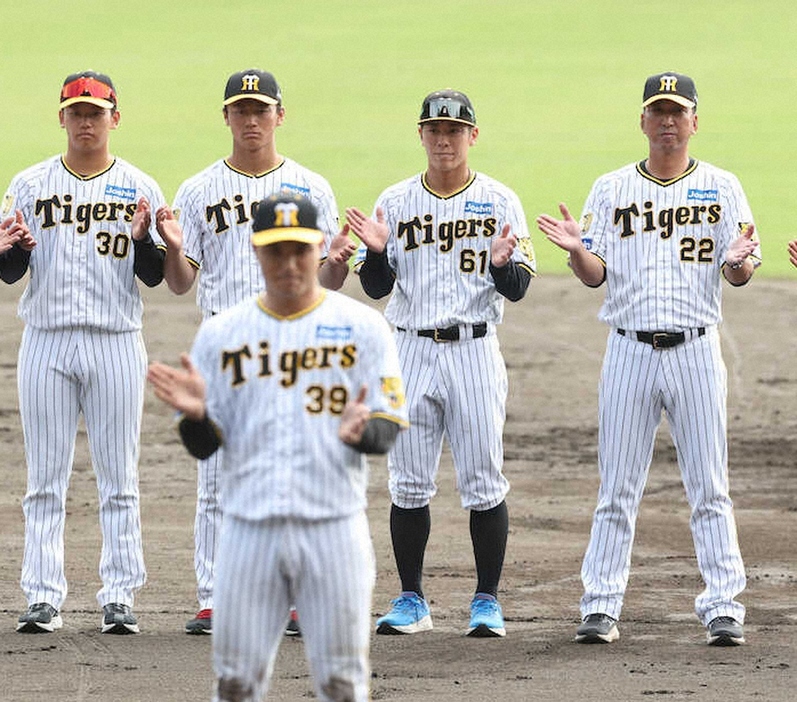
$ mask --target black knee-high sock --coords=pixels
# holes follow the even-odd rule
[[[403,509],[394,504],[391,508],[390,521],[392,543],[398,572],[401,581],[402,591],[415,592],[423,598],[422,583],[422,572],[425,550],[430,532],[431,522],[429,506],[413,509]]]
[[[502,501],[499,505],[489,510],[483,511],[470,511],[470,529],[478,580],[476,592],[489,594],[497,597],[498,586],[504,561],[508,532],[509,517],[506,502]]]

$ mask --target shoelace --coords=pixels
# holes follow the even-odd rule
[[[415,610],[419,607],[420,603],[416,598],[402,597],[394,599],[393,604],[395,608],[405,612],[414,614]]]

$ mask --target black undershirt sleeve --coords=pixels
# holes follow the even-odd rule
[[[527,290],[531,277],[531,273],[525,268],[521,266],[515,261],[510,260],[507,265],[499,268],[490,263],[489,268],[491,274],[495,282],[497,292],[511,301],[517,301],[523,298]]]
[[[373,299],[380,299],[392,291],[395,280],[395,274],[389,265],[386,250],[379,254],[367,250],[365,260],[358,272],[363,289],[367,295]]]
[[[148,287],[156,287],[163,279],[165,252],[157,247],[151,236],[148,233],[145,239],[139,240],[133,240],[134,248],[134,274]]]
[[[372,417],[367,423],[360,442],[352,447],[359,452],[369,454],[386,454],[394,444],[400,427],[397,423],[382,417]]]
[[[31,252],[14,245],[12,248],[0,255],[0,279],[9,284],[17,282],[25,273],[28,270]]]
[[[201,421],[193,420],[183,417],[180,421],[178,427],[181,439],[189,453],[196,458],[203,460],[214,454],[222,444],[220,433],[217,427],[206,415]]]

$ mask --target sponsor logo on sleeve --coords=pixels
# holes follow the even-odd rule
[[[3,216],[7,215],[12,211],[14,202],[14,195],[10,193],[6,193],[3,199],[2,204],[0,207],[0,212]]]
[[[535,255],[533,245],[530,237],[521,237],[518,241],[518,247],[520,250],[526,257],[530,261],[535,261]]]
[[[746,236],[753,225],[753,222],[738,222],[738,231],[740,236],[744,235]],[[754,231],[752,238],[753,241],[759,241],[758,233]]]
[[[381,377],[381,392],[388,400],[390,407],[395,410],[399,409],[405,405],[405,397],[402,380],[398,377]]]

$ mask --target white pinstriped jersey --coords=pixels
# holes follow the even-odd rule
[[[318,226],[325,234],[323,253],[325,257],[331,241],[338,232],[338,209],[331,186],[322,176],[286,157],[279,166],[268,172],[255,176],[236,170],[223,158],[183,183],[176,194],[174,208],[184,233],[183,249],[187,258],[201,270],[197,291],[197,303],[206,316],[228,308],[264,289],[263,276],[250,242],[253,205],[271,194],[286,190],[302,194],[312,201],[318,211]]]
[[[686,173],[665,183],[646,172],[642,163],[631,164],[601,177],[594,183],[582,214],[582,240],[586,248],[605,261],[607,290],[599,318],[611,326],[633,330],[677,330],[715,325],[721,320],[721,270],[727,248],[753,219],[746,197],[736,176],[704,162],[692,161]],[[760,246],[752,258],[757,266],[760,262]]]
[[[497,292],[489,268],[491,242],[507,222],[520,243],[511,257],[531,272],[535,273],[535,259],[524,212],[518,196],[503,184],[481,173],[476,173],[462,190],[445,198],[427,188],[422,173],[384,190],[374,206],[383,208],[390,234],[387,244],[388,260],[397,277],[393,293],[385,311],[386,318],[396,326],[408,329],[442,328],[453,325],[483,322],[499,323],[503,316],[503,297]],[[365,260],[366,248],[361,244],[357,256],[357,265]]]
[[[356,395],[363,383],[369,390],[365,401],[372,413],[405,425],[404,393],[397,354],[390,329],[382,316],[376,311],[339,293],[324,290],[318,302],[304,312],[283,319],[270,314],[255,297],[202,322],[191,355],[207,383],[207,414],[221,429],[224,453],[222,487],[225,513],[253,521],[277,516],[317,520],[347,516],[365,508],[366,502],[367,468],[365,457],[338,439],[339,416],[346,401]]]
[[[114,332],[141,330],[143,306],[138,287],[134,279],[134,249],[131,234],[131,223],[137,200],[144,195],[154,210],[166,203],[161,190],[152,178],[120,158],[115,158],[111,166],[99,174],[85,178],[71,171],[60,156],[54,156],[17,174],[11,182],[2,204],[2,216],[20,209],[37,243],[30,256],[30,280],[19,302],[19,315],[28,324],[40,329],[52,330],[74,327],[87,327]],[[165,247],[156,230],[153,217],[151,236],[159,247]]]

